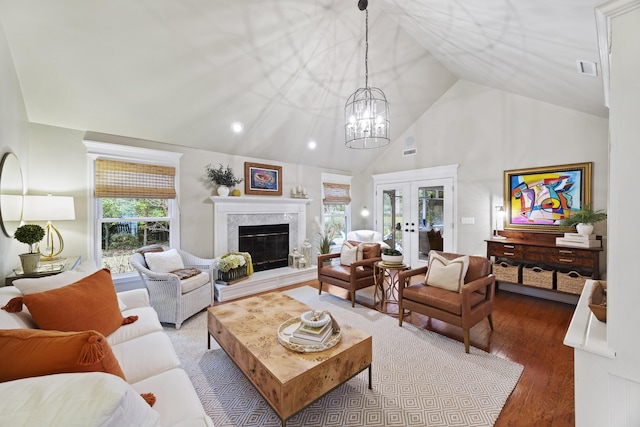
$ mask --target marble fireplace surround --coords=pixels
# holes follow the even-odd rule
[[[268,196],[248,196],[232,197],[211,196],[214,212],[213,218],[214,224],[214,256],[219,256],[231,251],[238,251],[238,226],[259,225],[289,224],[289,248],[300,248],[306,236],[306,208],[312,199],[299,199]],[[229,286],[216,284],[216,299],[221,302],[313,279],[316,275],[316,270],[313,266],[305,269],[295,269],[286,267],[270,270],[257,272],[247,279]]]

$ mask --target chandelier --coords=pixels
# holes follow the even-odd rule
[[[365,48],[365,87],[357,89],[348,99],[345,105],[345,144],[348,148],[361,149],[380,148],[390,143],[389,118],[389,104],[382,90],[368,85],[368,0],[358,0],[358,8],[365,11],[366,17]]]

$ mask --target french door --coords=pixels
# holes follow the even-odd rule
[[[400,250],[404,256],[404,263],[414,268],[426,265],[428,253],[431,249],[455,253],[456,231],[454,226],[455,222],[454,187],[455,177],[447,177],[406,181],[384,182],[389,181],[393,174],[374,176],[375,205],[374,222],[376,230],[381,231],[385,242],[391,247]]]

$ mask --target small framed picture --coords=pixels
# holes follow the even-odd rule
[[[261,195],[282,196],[282,167],[271,165],[245,162],[245,194],[250,195]]]

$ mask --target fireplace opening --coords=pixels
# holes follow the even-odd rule
[[[289,224],[277,224],[275,225],[261,225],[239,226],[238,230],[239,238],[239,252],[247,252],[251,255],[254,271],[262,271],[288,266],[289,240]]]

